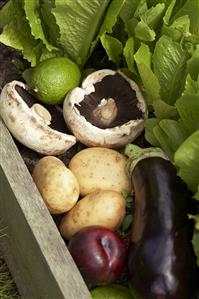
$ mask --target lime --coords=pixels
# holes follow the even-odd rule
[[[64,57],[54,57],[45,60],[41,62],[35,67],[31,71],[31,75],[27,75],[27,83],[37,99],[45,104],[52,105],[58,104],[62,103],[67,92],[79,85],[81,78],[81,74],[78,66],[72,61],[68,58]]]

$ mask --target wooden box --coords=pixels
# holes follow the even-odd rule
[[[0,248],[14,278],[20,293],[24,299],[91,299],[90,294],[57,228],[40,195],[24,162],[10,134],[0,118],[0,221],[1,228],[5,228],[5,235],[0,238]]]

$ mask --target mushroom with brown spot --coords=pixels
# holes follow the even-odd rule
[[[51,116],[49,112],[46,108],[41,105],[36,103],[30,107],[26,103],[19,92],[19,88],[26,90],[26,87],[24,83],[17,81],[12,81],[4,86],[0,96],[0,114],[5,124],[13,136],[21,143],[27,147],[39,153],[46,155],[58,155],[64,153],[76,143],[76,138],[73,136],[53,129],[49,126],[51,122]]]
[[[64,101],[63,114],[64,112],[64,118],[67,125],[79,141],[88,146],[99,146],[113,148],[119,148],[133,141],[144,130],[144,121],[147,116],[147,109],[145,101],[137,84],[121,72],[107,69],[103,69],[95,72],[87,76],[82,83],[81,88],[77,87],[68,93]]]

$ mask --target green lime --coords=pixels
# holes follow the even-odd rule
[[[35,95],[38,100],[45,104],[53,105],[62,103],[66,94],[72,89],[78,86],[80,82],[81,78],[81,74],[78,66],[74,62],[69,59],[65,57],[57,57],[51,58],[45,60],[41,62],[35,67],[31,70],[31,75],[27,75],[27,82],[29,86],[33,91]]]

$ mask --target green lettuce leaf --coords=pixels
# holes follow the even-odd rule
[[[134,14],[138,5],[140,1],[141,0],[133,0],[135,1],[130,0],[126,0],[124,3],[123,7],[122,7],[120,12],[120,16],[124,23],[125,23],[134,16]]]
[[[186,130],[181,120],[175,121],[177,120],[168,119],[164,119],[160,121],[159,124],[160,127],[167,136],[168,140],[168,144],[169,144],[173,152],[173,154],[184,141],[186,139],[188,135]]]
[[[148,9],[148,5],[146,0],[140,0],[134,13],[134,17],[139,19]]]
[[[153,62],[154,72],[159,82],[161,87],[160,92],[162,98],[167,104],[173,105],[178,97],[180,96],[184,87],[185,79],[186,60],[186,56],[184,52],[179,43],[172,41],[168,36],[162,36],[156,44],[153,56]]]
[[[162,119],[153,129],[153,133],[160,146],[169,157],[172,161],[175,152],[185,139],[187,138],[188,134],[181,121],[177,121],[170,119]]]
[[[146,119],[144,123],[145,131],[145,139],[152,145],[156,147],[160,147],[160,144],[155,136],[153,132],[154,127],[158,125],[160,120],[156,118],[148,118],[150,119]]]
[[[99,32],[91,44],[90,53],[93,51],[101,36],[106,33],[112,33],[114,27],[117,22],[120,13],[122,9],[125,2],[125,0],[112,0],[109,6],[105,16],[103,20],[103,22],[100,28]]]
[[[18,1],[11,0],[7,6],[5,6],[6,11],[9,7],[8,19],[3,21],[4,25],[3,31],[0,37],[0,42],[6,45],[14,48],[23,52],[24,58],[30,62],[32,66],[35,66],[41,53],[42,46],[41,42],[35,40],[31,33],[29,25],[27,19],[26,19],[24,10],[22,5],[22,1],[18,0]],[[1,14],[5,15],[4,14],[4,6],[0,13],[0,20],[1,18]]]
[[[59,46],[60,33],[58,25],[56,24],[56,20],[54,14],[53,16],[52,10],[55,5],[55,0],[40,0],[41,6],[40,13],[41,11],[41,17],[43,21],[44,27],[43,27],[45,35],[47,36],[47,38],[53,45],[58,46]]]
[[[184,94],[188,95],[192,94],[199,95],[199,76],[197,80],[198,81],[194,81],[191,77],[190,74],[188,74],[186,80],[185,85],[185,89],[183,93]]]
[[[151,68],[151,57],[152,55],[149,48],[146,44],[142,43],[140,47],[136,53],[135,52],[134,59],[135,60],[138,70],[139,74],[141,78],[144,90],[144,92],[146,96],[146,100],[148,104],[148,105],[152,105],[154,101],[161,99],[160,98],[160,93],[159,95],[160,89],[160,85],[158,80]]]
[[[155,31],[148,26],[147,23],[146,23],[142,20],[139,22],[138,22],[137,26],[135,28],[135,36],[138,38],[143,41],[154,41],[156,36],[156,35]]]
[[[199,27],[199,1],[197,0],[187,0],[181,8],[177,10],[176,8],[176,14],[172,17],[172,21],[182,16],[187,15],[189,16],[190,20],[190,31],[193,32],[197,31]]]
[[[165,5],[164,3],[160,3],[152,7],[146,11],[145,12],[141,17],[142,21],[143,21],[152,29],[156,29],[159,25],[163,17],[165,10]]]
[[[13,7],[15,7],[15,4],[13,0],[11,1],[9,1],[3,6],[4,7],[0,9],[0,28],[2,28],[7,24],[12,21],[13,17]]]
[[[40,39],[43,43],[47,49],[49,51],[56,50],[56,48],[49,43],[46,38],[44,33],[40,16],[40,4],[39,0],[23,0],[26,17],[30,24],[31,32],[35,39]]]
[[[103,34],[100,39],[103,46],[108,56],[109,60],[110,60],[115,63],[118,68],[120,65],[121,60],[123,51],[123,46],[121,42],[117,39],[114,37],[110,36],[106,34]]]
[[[199,95],[192,94],[188,95],[186,94],[184,95],[176,101],[176,104],[177,110],[184,125],[190,134],[199,129]]]
[[[197,259],[197,264],[199,268],[199,230],[195,229],[193,236],[193,240],[192,241],[194,249],[194,251],[196,255]],[[199,222],[199,219],[198,220]]]
[[[167,8],[167,9],[163,18],[164,24],[169,25],[170,19],[172,15],[174,7],[175,7],[176,1],[177,0],[172,0]]]
[[[198,184],[198,189],[195,195],[194,196],[195,199],[199,201],[199,186]],[[199,224],[198,222],[198,226],[199,228]]]
[[[134,62],[134,41],[133,37],[130,37],[126,42],[123,52],[128,68],[131,72],[137,72],[135,71]]]
[[[173,22],[170,26],[163,25],[162,30],[162,35],[166,35],[172,39],[174,41],[178,41],[180,42],[183,38],[184,40],[185,33],[186,35],[188,31],[189,33],[190,21],[189,16],[187,15],[180,17]]]
[[[55,6],[52,10],[56,20],[57,25],[59,26],[60,32],[60,44],[65,53],[74,61],[80,66],[82,67],[85,63],[88,57],[88,53],[93,39],[97,33],[101,24],[109,2],[108,0],[94,0],[96,1],[84,0],[77,1],[69,0],[55,0]]]
[[[167,119],[171,118],[172,119],[176,119],[178,117],[178,113],[176,107],[170,105],[161,100],[158,100],[153,102],[154,113],[157,118],[162,119]]]
[[[187,61],[187,68],[188,72],[191,76],[193,80],[197,80],[199,73],[199,47],[197,47],[193,53],[192,57]]]
[[[198,192],[199,180],[199,129],[192,134],[183,142],[175,153],[174,158],[175,164],[178,169],[179,169],[178,174],[187,184],[190,189],[191,190],[195,193]]]

